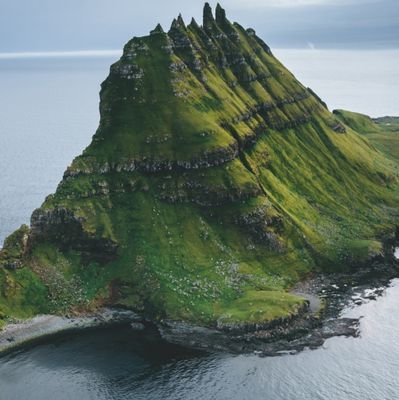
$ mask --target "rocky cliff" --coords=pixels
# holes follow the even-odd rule
[[[205,4],[202,26],[193,19],[187,26],[180,15],[167,32],[159,25],[146,37],[134,38],[126,44],[121,59],[113,65],[100,93],[100,123],[91,143],[68,167],[59,186],[32,215],[31,226],[22,228],[8,239],[0,256],[1,309],[3,317],[48,312],[62,313],[93,308],[106,304],[128,307],[154,320],[183,320],[214,327],[242,324],[267,324],[274,320],[290,318],[304,308],[305,300],[288,292],[291,286],[311,272],[323,269],[334,271],[356,266],[381,250],[381,239],[394,230],[397,219],[397,201],[395,162],[387,158],[340,116],[332,114],[313,91],[305,87],[276,59],[268,46],[251,30],[229,21],[219,4],[214,17],[210,6]]]

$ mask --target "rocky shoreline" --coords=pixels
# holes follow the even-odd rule
[[[343,311],[347,308],[354,307],[370,301],[374,301],[384,294],[385,290],[393,279],[399,277],[399,262],[389,255],[382,259],[374,259],[368,266],[359,267],[350,273],[317,274],[293,287],[292,292],[308,299],[308,307],[300,312],[296,317],[261,326],[256,330],[243,327],[239,329],[221,329],[202,327],[179,321],[163,321],[157,326],[162,338],[171,343],[198,350],[231,352],[236,353],[254,353],[260,356],[278,356],[284,354],[294,354],[308,348],[314,349],[322,346],[327,339],[337,336],[354,337],[360,336],[360,318],[348,318],[343,316]]]
[[[126,324],[130,323],[133,324],[142,319],[134,312],[127,310],[104,308],[94,313],[82,316],[74,317],[66,317],[54,315],[39,315],[27,320],[20,321],[16,321],[5,326],[0,332],[0,354],[4,354],[26,345],[32,344],[39,340],[59,334],[88,329],[93,329],[108,326]]]
[[[260,326],[255,329],[251,326],[208,327],[198,326],[182,321],[163,320],[155,324],[130,310],[109,308],[105,308],[93,313],[76,317],[65,317],[53,315],[40,315],[28,320],[8,324],[0,333],[0,355],[55,335],[91,329],[121,325],[131,325],[132,331],[154,332],[154,326],[159,334],[159,339],[182,347],[209,352],[254,353],[260,356],[276,356],[297,353],[307,348],[314,349],[322,346],[327,339],[335,336],[358,337],[360,333],[360,322],[358,318],[342,318],[342,312],[345,308],[375,300],[384,293],[391,280],[399,276],[399,263],[392,259],[376,261],[351,273],[315,275],[295,286],[291,291],[308,299],[308,306],[295,316]]]

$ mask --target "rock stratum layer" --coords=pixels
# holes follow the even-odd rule
[[[366,117],[342,112],[332,114],[312,90],[306,88],[275,58],[270,49],[252,30],[230,22],[218,4],[215,17],[206,3],[202,27],[194,20],[187,26],[179,15],[167,33],[159,25],[146,37],[134,38],[126,44],[121,59],[113,65],[100,93],[100,123],[91,143],[69,166],[55,194],[48,196],[41,208],[33,212],[30,227],[24,226],[7,239],[0,256],[0,317],[5,321],[11,317],[25,317],[39,313],[67,313],[90,310],[107,305],[122,306],[144,315],[152,321],[175,320],[228,330],[238,326],[252,330],[279,320],[288,321],[306,308],[306,301],[288,290],[311,272],[321,270],[341,270],[353,267],[382,252],[381,239],[394,231],[397,221],[396,159],[384,154],[371,143],[362,130],[365,126],[378,130],[382,128]]]

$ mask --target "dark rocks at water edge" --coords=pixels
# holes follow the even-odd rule
[[[237,353],[254,353],[260,356],[277,356],[296,353],[308,349],[316,349],[322,346],[327,339],[340,336],[357,338],[361,335],[360,318],[341,317],[342,311],[346,308],[353,308],[371,301],[376,301],[383,295],[391,280],[399,276],[399,261],[395,261],[392,257],[387,257],[386,262],[376,261],[352,273],[317,275],[297,285],[295,291],[310,299],[309,304],[316,303],[314,307],[310,306],[302,310],[301,314],[289,321],[276,321],[270,325],[258,326],[256,330],[253,325],[233,327],[222,329],[198,326],[180,321],[164,321],[157,325],[162,338],[169,342],[186,347],[212,352],[217,351]]]
[[[164,320],[155,324],[142,315],[123,309],[105,309],[89,314],[72,317],[62,317],[50,315],[39,316],[27,321],[13,321],[0,334],[0,352],[9,351],[37,341],[49,336],[105,327],[129,326],[132,331],[155,337],[159,335],[159,339],[186,348],[208,352],[254,353],[260,356],[278,356],[300,352],[306,349],[316,349],[322,346],[327,339],[338,336],[357,338],[361,333],[359,318],[349,318],[340,316],[344,308],[357,306],[371,301],[375,301],[384,294],[385,289],[393,278],[399,275],[399,262],[376,262],[351,274],[319,275],[298,284],[294,290],[310,300],[297,316],[287,319],[277,320],[264,325],[223,324],[213,327],[200,326],[182,321]],[[319,301],[323,299],[323,306]]]
[[[336,336],[357,337],[359,334],[359,320],[350,318],[341,318],[327,321],[320,326],[320,321],[311,319],[273,330],[264,331],[260,330],[256,332],[241,334],[231,334],[219,330],[192,325],[185,322],[165,321],[160,325],[158,325],[160,332],[162,338],[171,343],[199,350],[210,351],[218,351],[238,353],[245,353],[254,352],[257,354],[267,356],[277,356],[289,352],[299,352],[307,348],[315,349],[323,345],[326,339]]]
[[[9,323],[0,333],[0,353],[8,352],[17,348],[31,344],[50,336],[90,329],[96,329],[104,327],[114,326],[116,330],[119,325],[131,324],[134,326],[141,324],[142,318],[134,312],[128,310],[107,308],[95,312],[73,317],[64,317],[53,315],[40,315],[28,320],[16,320]]]

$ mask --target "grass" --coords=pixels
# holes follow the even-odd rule
[[[340,119],[358,132],[365,136],[374,146],[388,156],[396,161],[399,160],[399,144],[397,138],[399,134],[399,117],[385,117],[372,120],[369,116],[342,110],[338,110],[334,112]]]
[[[235,301],[227,304],[223,314],[219,317],[219,321],[223,323],[252,323],[269,322],[277,318],[285,318],[296,313],[296,312],[303,304],[304,300],[291,294],[279,291],[267,291],[253,290],[247,292],[241,297]]]
[[[0,302],[0,325],[15,318],[20,319],[31,317],[36,314],[45,313],[50,311],[48,300],[48,291],[46,286],[34,272],[29,268],[22,268],[16,271],[9,271],[2,269],[0,271],[0,287],[1,291]]]

